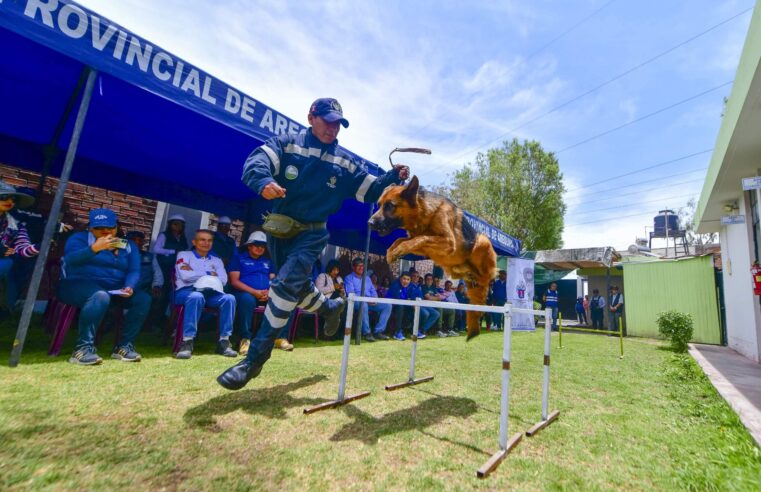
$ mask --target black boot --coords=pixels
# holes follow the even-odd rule
[[[230,390],[237,390],[242,388],[252,379],[258,376],[261,372],[263,366],[248,361],[245,359],[231,367],[217,377],[217,382],[223,387]]]
[[[318,313],[324,320],[324,334],[329,337],[335,335],[340,324],[341,314],[344,310],[346,306],[346,299],[342,297],[335,299],[329,299],[325,301],[318,311]]]

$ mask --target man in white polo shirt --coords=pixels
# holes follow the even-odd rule
[[[203,229],[197,231],[192,242],[194,249],[178,253],[175,268],[175,304],[184,304],[183,341],[179,350],[175,355],[177,359],[190,359],[193,351],[193,341],[197,332],[197,326],[205,306],[219,308],[219,338],[216,353],[228,357],[234,357],[238,355],[231,347],[229,338],[232,333],[236,302],[235,297],[231,294],[225,294],[223,289],[228,279],[222,260],[211,253],[214,232]]]

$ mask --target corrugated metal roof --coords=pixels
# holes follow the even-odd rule
[[[620,256],[613,247],[597,247],[593,248],[585,248],[536,251],[535,262],[547,268],[557,270],[573,270],[579,268],[598,268],[602,267],[607,268],[611,266],[614,261],[620,260]]]

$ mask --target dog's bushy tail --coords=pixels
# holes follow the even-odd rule
[[[488,294],[488,290],[489,282],[495,278],[497,272],[496,255],[489,239],[484,234],[478,234],[469,261],[473,268],[474,276],[476,280],[476,285],[469,287],[468,293],[472,303],[484,305]],[[480,334],[480,322],[481,314],[476,312],[467,312],[467,341]]]

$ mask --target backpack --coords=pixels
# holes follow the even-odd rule
[[[590,301],[590,309],[599,309],[599,297],[593,297]]]

